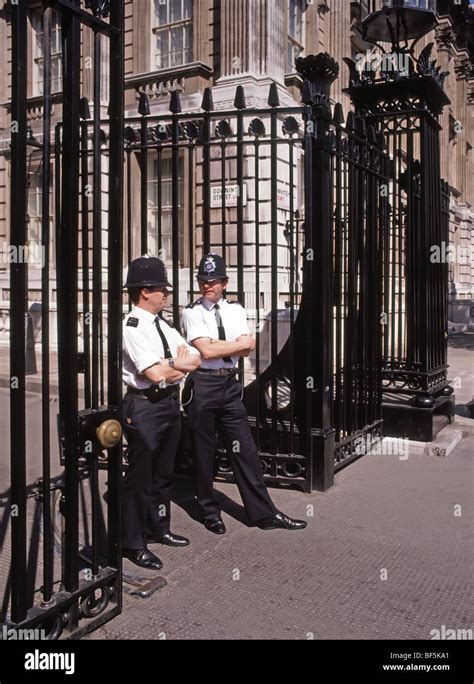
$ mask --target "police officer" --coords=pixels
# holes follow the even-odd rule
[[[306,528],[306,522],[292,519],[276,509],[265,486],[259,455],[251,433],[246,411],[241,399],[242,389],[236,377],[238,358],[248,356],[255,347],[255,340],[250,336],[245,309],[238,303],[223,298],[228,282],[225,263],[222,257],[216,254],[210,254],[201,259],[197,277],[202,297],[183,311],[183,325],[188,342],[198,349],[202,357],[201,367],[187,378],[183,400],[193,438],[196,469],[197,500],[202,512],[205,527],[213,533],[222,534],[226,532],[218,500],[213,485],[213,464],[215,456],[215,433],[216,427],[223,434],[236,481],[249,520],[263,529],[281,528],[291,530]]]
[[[123,323],[123,380],[127,388],[123,403],[122,421],[129,445],[128,466],[123,485],[122,515],[122,537],[123,555],[137,565],[151,569],[161,569],[162,563],[147,547],[147,541],[177,547],[188,545],[190,540],[170,532],[170,493],[176,453],[180,437],[181,427],[179,395],[179,384],[188,372],[196,370],[200,364],[200,356],[160,315],[166,305],[170,287],[163,262],[156,258],[141,257],[130,264],[126,285],[134,307]]]

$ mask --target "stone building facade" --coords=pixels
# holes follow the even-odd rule
[[[297,56],[324,51],[332,55],[340,65],[340,75],[332,90],[333,99],[342,103],[346,113],[351,105],[343,90],[348,82],[348,72],[342,60],[346,56],[353,57],[365,49],[357,29],[366,0],[351,2],[347,0],[125,0],[126,18],[125,56],[125,117],[136,116],[140,92],[148,95],[151,114],[167,113],[171,92],[179,92],[183,111],[200,111],[204,88],[212,87],[215,110],[232,108],[237,84],[244,87],[248,107],[266,106],[270,84],[277,84],[281,103],[289,106],[300,103],[301,78],[293,67]],[[451,0],[438,0],[438,28],[423,40],[419,49],[433,40],[435,56],[443,71],[449,72],[444,86],[451,102],[442,115],[442,174],[451,187],[450,239],[455,250],[450,270],[452,300],[471,300],[474,296],[474,263],[470,256],[474,249],[474,176],[472,172],[474,139],[474,83],[472,35],[466,26],[467,0],[461,8]],[[8,271],[9,216],[11,57],[11,42],[8,0],[4,0],[0,14],[0,207],[0,342],[7,339],[9,298]],[[28,115],[32,138],[41,141],[42,94],[41,14],[38,3],[31,0],[29,17]],[[41,203],[41,174],[39,152],[31,146],[29,199],[29,232],[32,243],[40,239]],[[56,20],[53,24],[53,123],[61,119],[61,26]],[[91,33],[84,33],[82,43],[83,77],[82,81],[83,95],[92,101],[91,64],[93,49]],[[131,208],[134,231],[131,257],[139,256],[140,202],[135,202]],[[39,300],[40,266],[29,269],[30,300]],[[106,44],[102,50],[103,111],[106,112],[108,81]],[[132,196],[136,197],[140,181],[138,156],[132,156]],[[149,237],[152,250],[157,213],[150,193],[149,203]],[[148,182],[153,185],[156,166],[151,160]],[[105,190],[102,204],[105,227],[108,197]],[[52,276],[52,301],[54,309],[54,260],[50,265]],[[199,232],[199,210],[197,206],[195,230]],[[234,258],[231,250],[227,256],[231,264]],[[183,221],[188,212],[182,207]],[[169,173],[165,162],[162,173]],[[248,210],[251,221],[251,196]],[[166,227],[166,214],[161,218]],[[107,170],[104,158],[104,179]]]

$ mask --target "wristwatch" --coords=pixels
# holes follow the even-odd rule
[[[173,358],[169,358],[168,360],[168,364],[170,368],[174,368],[175,366],[175,360]]]

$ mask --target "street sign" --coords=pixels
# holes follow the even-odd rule
[[[234,185],[225,185],[225,207],[237,207],[240,190],[240,186],[236,184]],[[211,199],[210,204],[211,208],[221,208],[223,204],[222,199],[222,185],[217,185],[215,186],[211,186]],[[243,184],[243,205],[247,205],[247,188],[246,184]]]

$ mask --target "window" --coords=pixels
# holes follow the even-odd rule
[[[43,180],[42,165],[40,160],[32,161],[32,167],[28,181],[28,203],[27,226],[27,232],[29,248],[34,255],[38,255],[42,242],[42,184]],[[49,202],[50,210],[50,265],[53,265],[54,260],[53,243],[52,243],[54,232],[54,217],[52,212],[54,205],[53,189],[51,184],[50,189],[50,198]],[[31,264],[36,265],[34,258]],[[39,269],[41,264],[37,264]]]
[[[149,159],[148,190],[148,218],[147,222],[148,228],[148,246],[151,254],[157,255],[161,248],[165,263],[169,266],[172,262],[172,159],[164,154],[161,157],[161,245],[159,241],[159,208],[158,185],[158,161],[157,157]],[[179,258],[180,266],[184,266],[184,169],[183,158],[179,157],[178,180],[179,231]]]
[[[32,26],[34,34],[33,47],[34,73],[34,95],[43,95],[44,87],[44,64],[43,41],[43,14],[42,10],[36,10],[32,15]],[[58,13],[52,10],[51,33],[51,92],[56,93],[62,90],[61,37],[61,22]]]
[[[153,30],[155,39],[154,46],[154,60],[156,69],[164,69],[188,63],[193,59],[192,45],[193,35],[193,26],[192,19],[193,13],[192,0],[154,0],[154,26]]]
[[[304,0],[289,0],[288,27],[288,68],[289,72],[293,72],[295,69],[295,63],[297,59],[303,52],[303,4]]]

